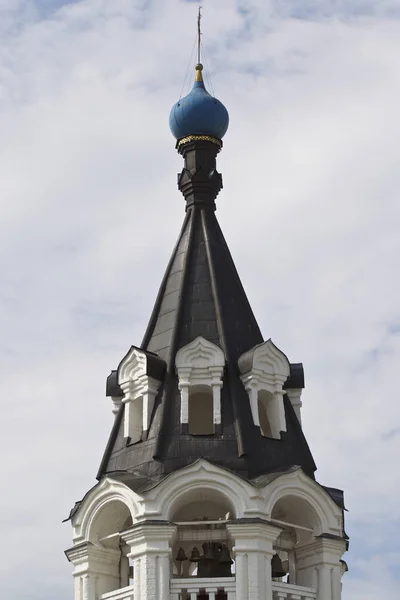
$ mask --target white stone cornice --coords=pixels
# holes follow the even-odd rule
[[[226,527],[229,535],[234,545],[235,552],[260,552],[271,553],[273,549],[273,545],[281,533],[283,528],[264,522],[259,522],[251,523],[244,521],[245,522],[227,523]]]
[[[121,535],[122,539],[131,545],[139,540],[143,540],[150,541],[154,540],[159,541],[170,541],[175,537],[177,530],[177,526],[169,523],[158,523],[144,522],[124,531]]]
[[[170,554],[172,545],[177,535],[177,526],[168,523],[164,524],[149,524],[143,523],[132,528],[122,533],[121,538],[131,547],[128,555],[131,559],[144,554]]]
[[[89,553],[89,548],[94,545],[89,542],[86,542],[79,544],[70,548],[65,551],[65,553],[69,561],[74,565],[87,560]]]
[[[97,573],[108,573],[110,569],[110,564],[118,561],[120,554],[118,550],[107,548],[87,542],[68,549],[65,553],[69,561],[73,564],[75,568],[82,572],[88,570],[94,571]]]
[[[340,538],[318,537],[311,542],[303,547],[299,547],[296,551],[296,555],[303,567],[306,566],[314,566],[319,564],[332,565],[337,566],[339,563],[342,556],[346,551],[346,541]]]

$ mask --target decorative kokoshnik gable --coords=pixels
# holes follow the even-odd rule
[[[346,568],[341,558],[347,547],[343,517],[343,492],[322,487],[314,480],[315,464],[301,428],[301,394],[304,387],[303,366],[291,363],[270,339],[264,342],[215,215],[215,200],[223,185],[215,164],[229,120],[225,107],[206,92],[199,63],[193,90],[173,107],[169,122],[185,164],[177,182],[186,202],[186,213],[180,235],[166,270],[141,347],[132,346],[107,381],[107,395],[112,398],[114,423],[98,474],[99,481],[73,509],[70,516],[74,530],[74,545],[66,554],[74,566],[75,600],[223,600],[272,600],[278,598],[296,598],[302,600],[341,600],[341,577]]]

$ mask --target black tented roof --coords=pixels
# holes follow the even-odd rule
[[[211,142],[190,143],[184,152],[185,166],[179,181],[187,202],[185,219],[162,282],[141,347],[145,351],[156,355],[166,363],[166,370],[162,386],[156,399],[149,429],[140,442],[126,445],[123,433],[123,404],[116,418],[98,475],[118,474],[134,489],[143,490],[153,486],[167,475],[202,458],[229,470],[248,480],[298,465],[312,478],[316,467],[289,397],[284,396],[287,430],[281,434],[281,439],[272,439],[261,435],[260,428],[254,425],[247,393],[240,379],[237,361],[242,354],[264,341],[215,214],[215,198],[222,185],[221,177],[213,167],[217,150]],[[211,436],[192,436],[184,432],[180,425],[180,396],[175,368],[175,359],[177,351],[200,335],[223,349],[226,360],[221,397],[222,425]],[[286,387],[304,387],[303,369],[301,364],[293,364]],[[107,394],[120,395],[116,371],[112,371],[107,381]],[[212,177],[207,176],[212,169]]]

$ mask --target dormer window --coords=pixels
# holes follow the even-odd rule
[[[120,364],[118,370],[118,383],[124,395],[121,401],[125,404],[124,421],[124,437],[130,443],[141,441],[143,435],[149,428],[156,395],[163,379],[166,363],[156,355],[132,346],[127,354]]]
[[[286,431],[286,422],[283,398],[284,393],[283,386],[290,374],[290,365],[286,356],[274,345],[272,341],[268,341],[255,347],[241,356],[238,363],[242,381],[248,393],[254,425],[260,428],[260,432],[263,436],[280,439],[282,431]]]
[[[193,341],[179,350],[176,356],[176,366],[179,382],[179,388],[181,395],[181,427],[187,430],[190,435],[210,435],[215,433],[216,426],[221,425],[221,399],[222,377],[225,361],[224,354],[220,347],[199,336]]]

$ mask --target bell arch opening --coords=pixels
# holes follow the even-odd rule
[[[195,488],[182,495],[172,508],[170,519],[178,525],[177,537],[173,549],[174,573],[184,577],[229,577],[232,573],[232,549],[226,527],[226,520],[235,518],[232,502],[223,494],[211,488]]]
[[[99,542],[107,547],[118,547],[119,541],[119,532],[132,526],[133,522],[130,510],[124,502],[117,500],[112,500],[101,507],[95,516],[90,526],[88,537],[89,541],[96,544]]]
[[[122,539],[120,535],[121,532],[132,527],[133,523],[132,516],[129,509],[125,503],[119,500],[112,500],[101,507],[95,516],[89,528],[89,541],[96,545],[100,545],[105,548],[114,551],[110,556],[110,562],[114,562],[114,576],[101,578],[99,585],[103,592],[109,592],[129,585],[133,583],[133,568],[128,557],[129,547]]]
[[[271,515],[272,520],[283,522],[291,525],[293,530],[295,530],[297,538],[297,542],[301,545],[310,541],[321,530],[321,520],[315,508],[305,499],[294,494],[281,497],[275,504],[272,510]]]

